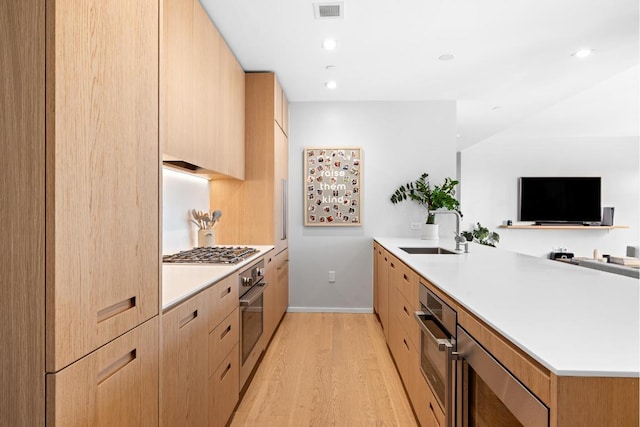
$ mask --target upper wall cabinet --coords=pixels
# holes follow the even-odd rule
[[[163,20],[161,34],[161,143],[164,160],[180,160],[193,165],[193,171],[214,177],[221,175],[244,180],[244,71],[214,25],[198,0],[163,0]]]
[[[275,120],[284,133],[284,134],[288,136],[288,101],[284,92],[279,82],[276,77],[274,88],[275,110]]]

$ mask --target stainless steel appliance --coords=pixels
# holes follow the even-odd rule
[[[421,311],[416,312],[415,316],[421,328],[421,345],[420,356],[421,370],[427,382],[441,406],[445,414],[445,426],[450,427],[454,426],[455,414],[455,368],[454,353],[456,349],[456,338],[457,312],[449,306],[421,283],[420,288],[420,299]]]
[[[240,350],[243,368],[253,351],[258,351],[262,349],[255,348],[263,333],[263,322],[264,318],[263,313],[263,293],[267,284],[264,280],[264,259],[239,274],[240,315]],[[253,361],[257,358],[251,358]]]
[[[457,326],[457,355],[458,361],[457,384],[457,409],[456,418],[458,427],[503,426],[545,427],[549,425],[549,409],[533,395],[494,358],[461,327]]]
[[[236,247],[214,246],[212,247],[201,247],[179,252],[175,254],[163,256],[163,263],[208,264],[236,264],[243,261],[259,251],[257,249],[249,247]]]

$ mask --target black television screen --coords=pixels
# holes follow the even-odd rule
[[[585,222],[597,222],[601,220],[601,177],[521,177],[519,188],[519,221],[580,223]]]

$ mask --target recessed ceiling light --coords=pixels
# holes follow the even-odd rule
[[[585,49],[581,49],[573,53],[572,56],[574,56],[578,58],[585,58],[589,56],[593,53],[592,49],[584,48]]]
[[[325,83],[325,86],[329,89],[334,90],[332,89],[336,89],[337,85],[338,84],[334,81],[329,81]]]
[[[336,40],[334,39],[325,39],[322,44],[322,47],[326,50],[332,50],[336,48],[337,44]]]
[[[334,65],[328,65],[324,68],[328,71],[332,71],[336,69],[336,66]]]
[[[450,61],[456,58],[455,57],[453,54],[443,54],[438,57],[438,59],[441,61]]]
[[[498,110],[502,108],[501,106],[494,106],[493,105],[492,110]]]

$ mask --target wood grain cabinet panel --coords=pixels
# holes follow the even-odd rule
[[[160,426],[205,426],[208,422],[208,397],[209,359],[208,351],[209,345],[209,324],[210,310],[208,294],[204,292],[193,297],[162,315],[163,341],[162,345],[160,379],[160,397],[161,401]]]
[[[378,288],[377,294],[378,300],[378,313],[386,341],[389,342],[389,272],[390,268],[389,263],[389,256],[386,250],[379,246],[375,255],[377,260],[376,263],[376,273]]]
[[[195,145],[191,143],[194,139],[194,93],[201,93],[201,88],[194,89],[194,70],[195,64],[194,45],[194,0],[161,0],[163,9],[162,17],[161,42],[161,89],[162,99],[160,112],[161,122],[161,145],[163,153],[194,164],[197,159],[194,150]]]
[[[0,144],[2,151],[0,159],[0,233],[2,240],[0,247],[0,344],[0,426],[43,426],[45,421],[45,355],[44,351],[45,329],[45,196],[44,178],[45,158],[45,0],[26,0],[21,1],[3,1],[0,7],[0,69],[2,73],[0,91]]]
[[[239,278],[238,274],[233,274],[213,285],[206,293],[211,309],[211,313],[208,320],[208,330],[212,331],[228,316],[239,307],[239,291],[238,284]]]
[[[63,427],[84,426],[107,427],[120,426],[125,427],[158,426],[158,316],[152,319],[83,358],[59,372],[47,375],[47,426],[59,426]]]
[[[276,256],[276,285],[277,287],[276,296],[278,303],[277,319],[278,323],[288,309],[289,301],[289,253],[287,248]]]
[[[209,375],[212,375],[233,348],[239,341],[239,309],[237,308],[212,331],[209,334]]]
[[[275,73],[246,73],[245,78],[245,172],[245,182],[229,179],[215,179],[211,181],[211,209],[220,209],[224,212],[232,212],[231,216],[225,216],[224,225],[217,230],[216,240],[221,244],[251,244],[274,245],[277,253],[288,247],[288,182],[282,182],[288,179],[288,140],[275,121]],[[260,206],[260,209],[248,209],[247,206]]]
[[[264,307],[264,324],[263,347],[266,347],[274,333],[281,317],[278,312],[279,310],[279,305],[277,297],[277,288],[278,288],[276,276],[276,262],[275,255],[272,255],[273,251],[265,257],[265,281],[267,282],[267,286],[264,292],[264,297],[263,301]]]
[[[158,313],[159,196],[158,103],[158,1],[124,1],[77,0],[73,2],[55,1],[47,2],[47,19],[55,25],[47,26],[47,100],[46,191],[47,371],[55,372]]]
[[[212,398],[212,404],[208,406],[209,416],[209,421],[208,425],[212,427],[224,427],[231,416],[239,398],[239,388],[240,362],[239,345],[237,344],[222,362],[217,370],[209,379],[209,393]]]

